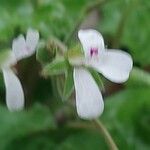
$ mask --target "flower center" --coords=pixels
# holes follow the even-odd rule
[[[91,57],[99,55],[98,54],[98,48],[91,48],[90,51],[90,55]]]

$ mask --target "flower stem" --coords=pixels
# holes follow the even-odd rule
[[[108,145],[110,150],[118,150],[117,146],[116,145],[111,136],[106,128],[102,123],[102,122],[97,119],[98,120],[93,120],[93,121],[99,130],[103,135],[105,139],[105,141],[106,141]]]

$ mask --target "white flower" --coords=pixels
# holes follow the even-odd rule
[[[133,62],[131,57],[128,53],[118,50],[111,49],[113,50],[111,50],[105,49],[104,42],[103,38],[101,34],[95,30],[90,29],[88,30],[81,30],[78,32],[78,36],[83,47],[85,57],[84,58],[84,62],[82,59],[81,64],[85,63],[84,64],[84,65],[92,67],[111,81],[116,83],[120,83],[125,82],[128,78],[133,65]],[[76,95],[76,102],[77,112],[80,117],[84,119],[92,119],[96,118],[101,115],[104,109],[104,104],[103,100],[102,95],[95,81],[90,73],[84,68],[80,66],[74,68],[74,79]]]
[[[36,30],[30,29],[28,29],[26,37],[26,40],[23,35],[21,35],[17,38],[13,40],[12,49],[8,58],[1,66],[4,78],[5,85],[6,89],[6,102],[7,106],[10,111],[20,110],[23,109],[24,105],[24,94],[20,81],[11,68],[14,65],[20,60],[27,57],[31,56],[35,51],[39,38],[39,34]]]

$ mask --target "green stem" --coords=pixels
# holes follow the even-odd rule
[[[114,141],[106,128],[102,123],[102,122],[97,119],[98,120],[94,120],[94,122],[97,127],[101,133],[104,137],[108,145],[110,150],[118,150],[118,149]]]

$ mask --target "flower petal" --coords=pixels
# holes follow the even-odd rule
[[[23,35],[19,35],[21,36],[17,36],[19,37],[13,40],[12,49],[15,55],[17,60],[22,60],[20,59],[24,58],[28,56],[27,46],[26,45],[25,39]]]
[[[22,87],[20,82],[18,78],[13,72],[10,68],[5,69],[1,70],[3,71],[4,80],[6,89],[6,102],[7,106],[10,111],[20,110],[23,109],[24,105],[24,95]]]
[[[98,50],[98,54],[100,55],[104,50],[104,41],[102,36],[98,31],[91,29],[87,29],[89,30],[79,30],[78,35],[78,36],[83,47],[83,49],[85,53],[85,57],[89,57],[90,56],[90,52],[91,48],[97,48]]]
[[[92,67],[94,67],[98,71],[103,74],[106,78],[113,82],[117,83],[121,83],[126,81],[129,77],[129,74],[132,69],[133,63],[131,56],[127,53],[119,50],[108,50],[102,55],[98,61],[95,61],[91,62]]]
[[[104,107],[103,99],[98,87],[96,83],[89,72],[86,70],[82,68],[75,68],[74,71],[74,80],[76,95],[76,102],[77,112],[80,117],[84,119],[93,119],[98,117],[102,114]]]
[[[29,29],[28,29],[26,38],[26,42],[27,46],[29,49],[28,53],[31,55],[35,52],[35,49],[38,43],[39,37],[39,32],[37,30]]]
[[[39,39],[39,35],[38,31],[32,29],[28,29],[26,39],[26,41],[23,35],[21,35],[17,38],[13,40],[13,42],[12,49],[15,55],[16,55],[16,59],[19,60],[20,60],[27,57],[31,56],[35,51],[35,49],[37,45]]]

